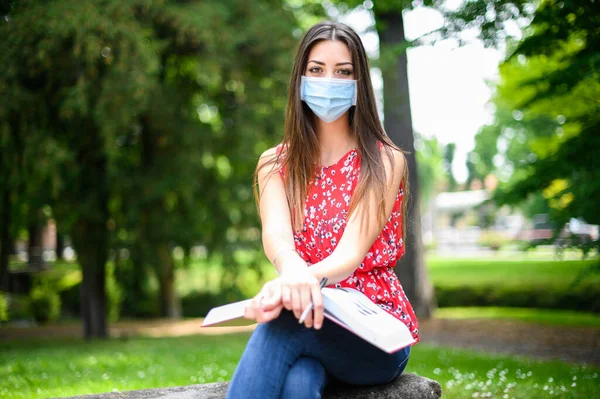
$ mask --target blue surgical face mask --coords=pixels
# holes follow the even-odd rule
[[[356,105],[356,95],[357,89],[356,84],[356,80],[331,78],[323,78],[309,77],[301,76],[301,98],[320,119],[327,123],[330,123],[340,118],[351,106]]]

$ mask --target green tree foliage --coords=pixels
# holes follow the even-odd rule
[[[496,124],[483,129],[478,136],[481,141],[498,143],[501,154],[506,161],[501,167],[500,174],[509,181],[498,190],[495,198],[501,203],[517,204],[528,198],[528,205],[539,211],[541,198],[559,228],[571,217],[581,217],[589,223],[600,223],[596,200],[600,195],[600,162],[592,150],[600,145],[600,33],[597,28],[600,24],[600,8],[592,1],[566,1],[558,3],[547,1],[541,3],[535,14],[527,36],[518,44],[500,70],[501,79],[494,101],[496,108]],[[489,172],[490,153],[477,146],[475,151],[486,164],[481,166],[482,172]]]
[[[448,180],[448,191],[456,191],[458,185],[453,175],[452,165],[453,165],[456,148],[456,143],[450,143],[445,146],[444,153],[444,158],[443,162],[446,173]]]
[[[443,165],[443,145],[439,143],[436,137],[427,138],[417,134],[415,145],[417,163],[419,170],[419,182],[421,190],[420,196],[421,204],[424,210],[429,201],[431,200],[440,184],[447,178],[445,172]]]
[[[0,62],[0,87],[4,93],[0,116],[2,153],[15,157],[1,163],[3,170],[10,170],[11,181],[2,179],[1,187],[16,206],[32,204],[22,192],[34,192],[41,204],[51,204],[53,217],[70,233],[83,270],[82,305],[86,337],[106,336],[105,266],[111,246],[120,255],[126,247],[132,256],[115,258],[123,269],[114,271],[125,282],[131,283],[149,272],[157,274],[161,292],[161,308],[164,315],[177,316],[172,251],[174,244],[187,248],[200,242],[211,252],[223,253],[231,281],[235,272],[234,256],[239,249],[250,250],[256,260],[260,254],[256,213],[252,198],[252,174],[258,155],[281,136],[286,89],[296,24],[292,12],[277,1],[155,1],[137,0],[115,1],[14,1],[0,27],[2,58]],[[21,158],[22,168],[10,167]],[[37,168],[30,176],[22,171]]]
[[[500,134],[500,128],[498,122],[494,123],[496,124],[483,126],[475,136],[475,145],[473,150],[468,154],[467,159],[468,178],[465,186],[470,187],[472,181],[477,180],[483,185],[486,177],[495,171],[494,160],[494,156],[498,153],[497,146],[497,141]]]

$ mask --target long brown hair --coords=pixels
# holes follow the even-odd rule
[[[352,134],[358,144],[358,149],[361,159],[361,167],[359,181],[351,200],[349,208],[348,219],[353,213],[360,202],[365,201],[364,210],[368,209],[371,198],[369,192],[377,202],[377,217],[382,226],[385,222],[385,208],[386,178],[384,165],[378,142],[383,143],[388,157],[392,157],[391,148],[403,151],[394,145],[384,130],[378,115],[370,75],[369,61],[359,36],[347,24],[325,21],[315,25],[307,31],[300,43],[292,70],[287,105],[282,151],[270,160],[262,164],[262,167],[281,165],[286,170],[284,184],[292,218],[293,228],[296,232],[302,229],[304,204],[310,183],[315,173],[315,167],[319,159],[319,144],[315,126],[315,117],[310,109],[300,98],[300,82],[308,61],[309,53],[315,44],[324,40],[342,41],[351,52],[357,86],[357,99],[356,106],[351,108],[349,115]],[[402,180],[404,195],[402,203],[403,233],[406,225],[404,218],[409,191],[408,182],[408,170],[405,166]],[[370,216],[365,211],[361,216],[361,223]],[[257,183],[259,168],[254,175]],[[255,189],[255,195],[258,204],[259,196]]]

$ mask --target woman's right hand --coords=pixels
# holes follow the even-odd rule
[[[313,310],[308,316],[304,322],[305,326],[309,328],[313,326],[317,329],[321,328],[323,321],[323,303],[321,294],[319,281],[309,270],[305,263],[302,261],[292,265],[286,263],[284,268],[280,277],[282,303],[285,308],[292,311],[297,320],[312,301],[313,305]]]
[[[259,323],[265,323],[277,318],[282,310],[283,309],[283,305],[281,301],[281,288],[280,277],[266,283],[258,294],[246,305],[244,317],[248,319],[255,320]]]

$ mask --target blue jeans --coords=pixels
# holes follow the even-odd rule
[[[298,323],[292,312],[284,310],[277,319],[257,327],[249,341],[232,379],[227,395],[227,399],[252,398],[292,398],[296,399],[320,398],[327,382],[357,385],[377,385],[391,382],[400,375],[406,366],[410,352],[410,347],[389,354],[377,348],[329,320],[325,320],[320,330],[310,329]]]

